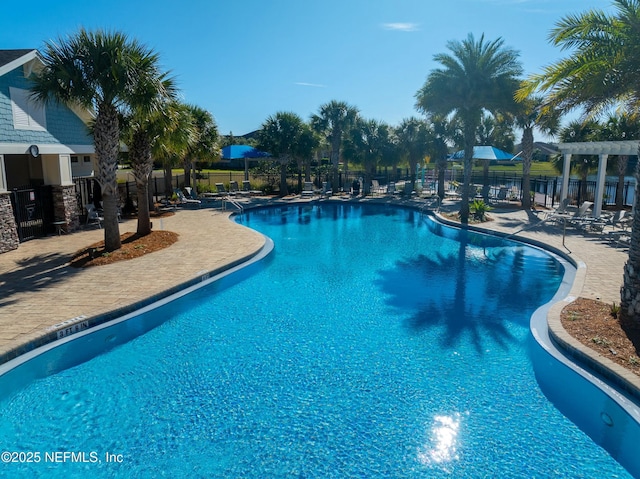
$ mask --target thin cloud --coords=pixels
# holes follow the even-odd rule
[[[295,82],[294,84],[296,85],[303,86],[319,88],[326,88],[326,85],[322,84],[318,84],[305,82]]]
[[[417,31],[419,24],[413,23],[385,23],[381,25],[384,29],[389,30],[408,32]]]

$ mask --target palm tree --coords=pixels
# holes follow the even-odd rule
[[[311,127],[308,123],[303,123],[299,138],[297,143],[297,147],[295,153],[295,158],[298,164],[298,187],[299,191],[302,191],[302,173],[304,170],[304,177],[305,181],[311,181],[311,161],[313,153],[319,146],[320,140],[316,132]]]
[[[540,96],[531,95],[521,99],[518,103],[518,108],[514,117],[516,125],[523,130],[521,142],[523,162],[522,171],[522,205],[524,209],[531,209],[531,196],[530,173],[533,156],[534,144],[534,128],[545,134],[552,135],[556,133],[559,126],[559,118],[555,111],[543,111],[543,98]]]
[[[525,96],[536,90],[548,93],[546,103],[547,108],[556,108],[562,111],[569,111],[583,106],[587,117],[594,117],[612,107],[621,107],[632,114],[637,114],[640,106],[640,84],[637,79],[637,73],[640,68],[640,0],[612,0],[615,12],[611,14],[598,10],[590,10],[581,14],[566,16],[557,23],[550,36],[551,41],[562,48],[574,50],[571,56],[545,67],[542,73],[532,76],[521,90],[518,96]],[[640,322],[640,208],[634,208],[633,225],[629,250],[629,258],[624,268],[623,285],[621,289],[621,318]],[[640,167],[636,167],[635,205],[640,203]]]
[[[365,120],[359,117],[350,130],[345,147],[345,158],[349,159],[355,162],[363,165],[364,173],[364,179],[363,192],[366,196],[370,191],[370,186],[376,170],[378,163],[382,158],[384,153],[389,150],[391,132],[390,128],[386,123],[375,120]]]
[[[484,114],[479,127],[476,139],[476,144],[481,145],[492,145],[506,151],[513,151],[515,138],[512,126],[513,121],[510,115],[497,114],[495,115]],[[490,190],[489,179],[489,173],[490,159],[482,159],[483,173],[483,182],[482,195],[485,202],[489,202],[489,194]]]
[[[325,136],[330,147],[330,157],[331,161],[333,190],[338,192],[339,186],[339,166],[340,154],[343,140],[350,128],[354,123],[358,114],[358,109],[342,101],[333,100],[320,106],[319,113],[311,116],[311,124],[314,129]]]
[[[462,223],[468,223],[469,211],[469,192],[471,179],[473,147],[484,109],[496,114],[502,111],[511,111],[514,107],[513,95],[518,87],[517,77],[522,71],[517,52],[504,46],[501,38],[490,42],[486,42],[483,34],[477,42],[471,33],[464,41],[449,41],[447,45],[452,54],[437,54],[433,58],[443,66],[430,72],[424,85],[416,94],[417,102],[416,106],[419,110],[446,116],[455,113],[462,123],[464,131],[464,182],[460,215]]]
[[[194,134],[192,141],[189,142],[184,160],[185,186],[191,186],[191,170],[195,171],[196,161],[212,161],[219,157],[218,139],[219,137],[216,123],[211,113],[195,105],[186,105],[187,108],[193,120]],[[193,187],[196,188],[195,180]]]
[[[43,68],[35,77],[32,89],[34,97],[42,102],[55,101],[67,104],[76,104],[95,112],[93,132],[97,162],[96,179],[101,186],[103,197],[105,250],[114,251],[121,247],[117,210],[118,194],[116,176],[120,136],[119,113],[151,101],[157,93],[159,71],[157,54],[121,33],[101,31],[91,32],[81,29],[78,33],[66,39],[47,43],[42,54]]]
[[[285,196],[288,194],[287,177],[287,167],[290,162],[298,156],[300,149],[300,143],[305,127],[304,121],[297,114],[290,112],[279,112],[274,115],[268,117],[262,125],[258,135],[258,148],[264,151],[268,151],[273,157],[279,161],[281,169],[280,190],[280,196]]]
[[[177,128],[183,128],[183,125],[177,122],[176,102],[168,102],[174,95],[161,101],[154,111],[148,112],[137,110],[129,117],[125,117],[123,128],[124,134],[124,142],[128,145],[130,158],[134,176],[136,182],[138,214],[137,229],[137,234],[143,236],[151,233],[150,210],[150,194],[148,186],[153,167],[154,151],[157,152],[167,137]]]
[[[417,173],[417,165],[422,162],[429,149],[429,136],[428,127],[425,121],[412,117],[403,120],[395,130],[399,148],[404,154],[409,164],[410,178],[410,186],[404,188],[404,194],[410,196],[415,189],[415,181]]]

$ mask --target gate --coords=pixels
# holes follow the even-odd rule
[[[44,236],[51,231],[53,219],[53,205],[52,190],[51,186],[43,186],[33,188],[25,188],[13,189],[11,197],[13,209],[18,231],[19,242],[24,242],[35,238]]]

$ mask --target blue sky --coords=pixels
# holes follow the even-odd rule
[[[213,113],[221,133],[239,135],[258,129],[267,117],[279,111],[293,111],[306,120],[324,103],[336,99],[356,106],[364,118],[381,120],[397,126],[403,118],[420,115],[414,108],[415,94],[436,64],[433,60],[434,54],[447,52],[446,43],[451,40],[462,40],[470,33],[493,40],[501,36],[507,46],[518,51],[526,74],[539,72],[543,66],[568,54],[547,42],[550,29],[563,16],[594,8],[612,12],[610,0],[226,0],[92,0],[31,0],[27,2],[15,2],[0,15],[0,49],[42,48],[44,43],[75,33],[79,27],[122,31],[158,52],[164,68],[175,76],[185,102],[200,106]]]

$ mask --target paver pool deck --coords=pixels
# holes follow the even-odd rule
[[[67,265],[76,252],[103,239],[103,230],[92,228],[66,235],[51,236],[22,243],[18,249],[0,255],[0,364],[32,348],[53,326],[82,316],[88,318],[108,315],[114,311],[132,308],[151,297],[159,297],[165,292],[197,280],[207,273],[217,271],[256,253],[264,244],[263,236],[230,220],[230,213],[207,207],[196,209],[178,209],[175,215],[153,220],[155,230],[168,230],[180,234],[178,242],[167,248],[139,258],[98,267],[74,268]],[[608,304],[618,302],[624,264],[627,258],[627,250],[607,243],[598,236],[582,234],[568,227],[563,239],[563,228],[544,224],[530,227],[540,221],[535,214],[507,207],[498,207],[490,213],[494,221],[482,224],[483,228],[510,234],[529,227],[516,236],[546,244],[566,254],[577,263],[578,271],[569,299],[575,297],[598,299]],[[564,305],[562,301],[549,312],[549,322],[559,325],[559,313]],[[120,224],[121,233],[136,230],[136,219],[129,219]],[[619,373],[640,385],[640,378],[619,367]],[[402,204],[398,199],[374,198],[366,201],[381,201]],[[455,210],[456,204],[445,202],[443,209]],[[263,204],[272,201],[261,198],[250,202]],[[287,204],[302,200],[286,198],[282,203]],[[419,207],[420,201],[404,202]],[[336,197],[325,201],[347,201]],[[576,340],[572,347],[582,349]]]

